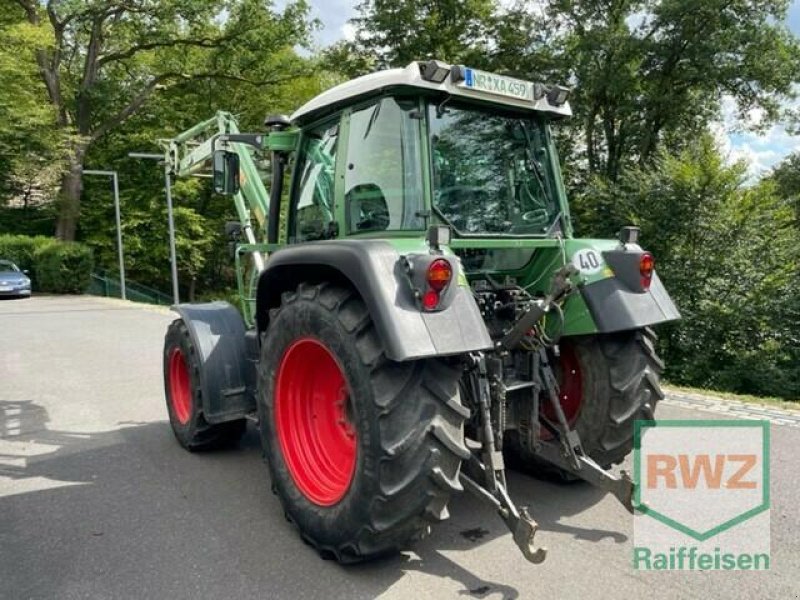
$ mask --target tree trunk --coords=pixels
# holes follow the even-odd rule
[[[74,241],[75,237],[77,224],[80,212],[80,206],[82,190],[82,174],[85,155],[85,146],[78,146],[70,158],[68,171],[63,176],[59,193],[59,213],[57,218],[55,235],[59,239],[65,241]]]

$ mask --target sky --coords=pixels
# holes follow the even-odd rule
[[[712,128],[729,162],[734,162],[742,159],[747,160],[751,181],[767,172],[787,155],[795,151],[800,151],[800,136],[790,136],[781,124],[776,124],[764,132],[736,131],[735,104],[729,97],[723,100],[723,117],[721,122],[714,124]],[[310,0],[313,13],[322,23],[322,28],[316,35],[317,42],[322,46],[326,46],[344,38],[352,39],[354,29],[347,21],[356,15],[355,7],[359,0]],[[787,19],[788,26],[796,35],[800,35],[800,0],[792,0]],[[752,113],[749,118],[756,123],[759,117],[758,113]],[[800,107],[800,99],[795,103]]]

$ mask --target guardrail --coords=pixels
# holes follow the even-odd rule
[[[152,304],[169,306],[174,303],[172,297],[160,291],[145,285],[126,279],[126,293],[127,299],[131,301]],[[109,272],[100,272],[91,274],[91,281],[87,293],[94,295],[121,298],[121,292],[119,276]]]

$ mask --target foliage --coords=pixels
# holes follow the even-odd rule
[[[643,243],[656,255],[658,272],[682,312],[683,321],[663,329],[663,349],[668,367],[668,377],[676,383],[793,398],[800,397],[800,336],[797,331],[800,251],[791,206],[771,182],[744,188],[746,165],[725,165],[710,136],[704,136],[676,156],[660,153],[652,168],[628,170],[617,184],[606,184],[598,195],[616,199],[618,222],[631,221],[641,226]]]
[[[357,28],[356,42],[352,46],[355,57],[372,57],[371,64],[385,64],[391,66],[405,66],[413,61],[429,58],[474,64],[487,54],[489,47],[489,26],[493,14],[494,3],[488,0],[413,0],[402,2],[387,0],[365,0],[356,7],[361,15],[352,21]]]
[[[673,152],[682,150],[686,143],[705,131],[708,121],[718,114],[721,96],[732,97],[742,115],[753,109],[763,110],[762,128],[781,116],[782,101],[792,96],[792,85],[800,76],[800,43],[782,24],[788,4],[783,0],[754,1],[704,0],[616,0],[610,3],[598,0],[547,0],[539,12],[530,12],[520,3],[502,17],[503,24],[498,33],[496,64],[523,75],[539,72],[557,81],[567,81],[574,86],[573,104],[576,109],[573,134],[581,137],[577,156],[570,158],[583,160],[585,174],[601,174],[613,181],[628,167],[647,164],[662,146]],[[520,44],[528,33],[531,43]]]
[[[82,169],[91,146],[118,128],[132,116],[144,108],[156,92],[202,85],[210,81],[225,81],[231,96],[241,93],[243,85],[267,87],[286,85],[310,74],[307,62],[294,52],[293,46],[306,44],[310,25],[307,5],[301,0],[287,5],[281,13],[274,11],[271,5],[257,0],[147,0],[103,1],[65,0],[61,1],[15,0],[22,9],[26,22],[33,28],[50,27],[51,38],[36,44],[36,60],[59,131],[75,131],[77,135],[69,146],[68,166],[61,183],[56,234],[62,239],[74,239],[81,210]]]
[[[40,235],[48,236],[52,234],[55,214],[52,206],[46,204],[39,206],[3,206],[0,200],[0,234],[11,234],[31,236]]]
[[[799,230],[800,228],[800,152],[795,152],[782,161],[773,171],[769,178],[776,184],[778,193],[783,197],[789,200],[794,206]]]
[[[34,254],[34,268],[39,291],[54,293],[64,293],[77,294],[82,293],[88,288],[93,267],[92,253],[89,247],[83,244],[75,242],[58,242],[44,245],[38,248]]]
[[[22,10],[9,6],[0,11],[0,87],[3,91],[5,101],[0,101],[0,191],[5,199],[16,197],[27,207],[35,193],[52,194],[57,184],[63,165],[65,136],[54,128],[55,113],[52,107],[48,104],[44,82],[40,79],[34,53],[37,47],[47,44],[49,39],[49,29],[22,22]]]
[[[0,235],[0,259],[10,260],[16,264],[20,269],[29,271],[31,275],[35,275],[35,262],[34,257],[37,250],[54,243],[53,239],[49,237],[41,236],[32,237],[23,235]]]

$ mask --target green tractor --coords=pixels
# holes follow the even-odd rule
[[[179,317],[167,330],[164,352],[165,388],[170,421],[178,441],[190,451],[238,441],[249,419],[257,422],[275,493],[302,537],[326,557],[349,563],[393,552],[430,532],[430,525],[448,518],[448,501],[465,489],[495,508],[527,559],[540,563],[546,552],[533,542],[537,524],[527,509],[517,507],[509,494],[504,470],[507,460],[533,471],[583,479],[611,493],[631,511],[633,485],[627,474],[608,470],[631,452],[635,419],[653,419],[663,365],[656,353],[653,326],[680,316],[654,270],[654,258],[637,244],[638,229],[626,226],[616,240],[576,239],[549,122],[569,116],[568,90],[429,60],[360,77],[319,95],[288,117],[268,117],[264,134],[239,133],[234,117],[223,112],[163,144],[169,168],[175,177],[212,170],[215,191],[232,196],[240,220],[227,229],[234,240],[241,307],[222,302],[175,305]]]

